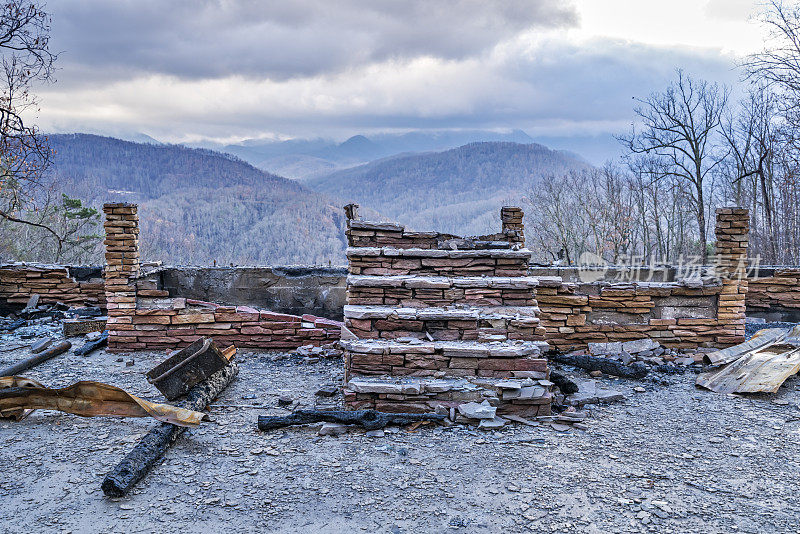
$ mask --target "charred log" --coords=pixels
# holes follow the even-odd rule
[[[112,497],[121,497],[128,493],[133,486],[146,475],[148,471],[165,453],[172,444],[186,429],[167,423],[161,423],[153,428],[139,441],[131,452],[105,477],[101,487],[106,495]],[[212,401],[229,385],[238,373],[238,365],[232,361],[228,366],[218,371],[203,382],[195,386],[189,391],[185,400],[180,403],[181,407],[197,411],[203,410]]]
[[[551,370],[550,375],[550,381],[554,383],[560,390],[564,395],[569,395],[578,392],[579,388],[577,384],[565,376],[557,372]]]
[[[339,411],[309,410],[298,410],[287,416],[269,416],[263,415],[258,417],[258,430],[266,431],[289,426],[302,425],[320,422],[328,422],[349,425],[358,425],[367,430],[378,430],[390,425],[404,425],[422,421],[444,421],[446,415],[429,413],[425,414],[399,413],[388,413],[371,410]]]
[[[67,341],[61,341],[38,354],[32,357],[17,363],[4,369],[0,370],[0,376],[14,376],[19,374],[48,360],[65,352],[71,348],[71,343]]]
[[[108,332],[104,331],[100,337],[96,340],[87,342],[83,346],[79,348],[74,351],[75,354],[85,356],[97,349],[106,346],[108,342]]]
[[[649,370],[646,364],[642,362],[637,362],[627,365],[618,360],[588,355],[560,354],[554,354],[549,356],[551,360],[564,364],[590,371],[600,371],[606,374],[617,376],[625,378],[638,379],[645,377]]]

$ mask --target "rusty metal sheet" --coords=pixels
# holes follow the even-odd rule
[[[152,417],[160,421],[183,427],[197,427],[206,415],[201,412],[195,411],[164,404],[152,403],[111,385],[92,381],[81,381],[61,389],[48,388],[33,380],[17,376],[0,377],[0,417],[8,417],[21,420],[36,409],[51,409],[86,417],[101,416],[130,417]]]
[[[739,354],[737,358],[718,368],[698,375],[696,385],[721,393],[775,393],[786,379],[800,371],[800,326],[790,330],[770,329],[757,332],[751,340],[732,348],[728,355]]]
[[[768,346],[785,339],[788,334],[788,329],[774,328],[776,329],[762,329],[757,332],[748,340],[743,343],[713,352],[704,356],[704,362],[714,366],[727,364],[738,359],[746,354]]]

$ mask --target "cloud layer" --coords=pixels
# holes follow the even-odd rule
[[[289,2],[154,0],[63,0],[53,4],[53,47],[60,52],[58,83],[42,89],[41,126],[56,131],[145,132],[165,140],[275,136],[345,136],[358,132],[428,128],[523,128],[542,135],[617,131],[631,121],[631,98],[664,87],[678,66],[705,77],[730,83],[737,79],[731,56],[720,48],[655,45],[613,37],[579,35],[583,17],[578,5],[556,0],[409,0],[401,2],[390,0],[300,0]],[[713,16],[719,2],[711,1],[707,10]]]

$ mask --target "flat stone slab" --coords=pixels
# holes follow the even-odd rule
[[[353,229],[373,230],[390,231],[397,231],[401,232],[404,230],[404,226],[397,223],[389,222],[375,222],[355,220],[350,220],[348,223],[349,227]]]
[[[358,320],[367,319],[396,319],[428,321],[433,320],[459,320],[500,319],[504,320],[525,319],[538,319],[540,309],[536,306],[512,307],[469,307],[463,306],[441,307],[409,308],[369,305],[345,305],[343,310],[345,318]]]
[[[658,349],[661,345],[655,340],[648,338],[635,340],[624,342],[622,344],[622,351],[632,354]]]
[[[626,400],[624,394],[619,391],[608,388],[598,387],[596,380],[576,380],[579,388],[578,392],[565,397],[565,404],[573,406],[581,406],[587,404],[604,404]]]
[[[475,391],[483,388],[478,385],[474,384],[463,378],[416,378],[394,377],[366,377],[358,376],[350,379],[346,385],[346,389],[358,393],[389,394],[419,395],[429,393],[443,393],[451,391]]]
[[[597,356],[606,355],[611,355],[618,354],[623,351],[621,342],[596,343],[588,342],[588,347],[590,354]]]
[[[360,339],[356,340],[340,340],[340,346],[345,350],[362,354],[394,354],[419,352],[424,353],[432,353],[440,351],[446,356],[469,357],[502,357],[511,358],[529,356],[538,356],[550,349],[549,345],[543,341],[514,341],[482,343],[478,342],[454,341],[427,341],[415,340],[409,343],[402,343],[396,340]]]
[[[381,276],[369,275],[351,275],[347,276],[347,285],[353,287],[401,287],[411,289],[466,288],[517,289],[528,289],[537,287],[540,283],[540,279],[536,277],[463,277],[396,275]]]
[[[459,405],[458,410],[459,414],[470,419],[494,419],[496,416],[496,408],[491,406],[488,401],[484,401],[481,403],[471,402]]]
[[[347,257],[379,256],[394,257],[433,258],[501,258],[509,259],[513,258],[522,259],[528,259],[532,256],[530,250],[526,249],[510,250],[512,249],[488,249],[466,250],[447,250],[414,248],[400,249],[392,247],[348,247],[346,251]]]

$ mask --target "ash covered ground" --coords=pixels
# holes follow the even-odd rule
[[[615,404],[589,407],[588,429],[557,432],[548,426],[511,425],[490,433],[463,426],[421,426],[412,431],[390,427],[384,437],[367,437],[361,429],[336,437],[316,435],[319,424],[264,433],[256,429],[257,414],[283,414],[300,407],[313,408],[319,387],[341,383],[343,363],[335,359],[309,363],[268,352],[239,352],[240,375],[208,410],[213,420],[185,433],[151,472],[124,499],[107,498],[99,488],[103,478],[156,422],[151,419],[84,418],[52,411],[37,411],[22,422],[0,421],[0,468],[0,503],[4,518],[0,532],[34,532],[356,532],[795,532],[800,514],[800,497],[795,490],[800,481],[800,380],[790,378],[776,395],[747,397],[717,394],[694,388],[695,373],[673,376],[655,375],[639,381],[602,378],[597,383],[623,391],[627,400]],[[105,381],[155,402],[164,400],[142,375],[164,358],[165,353],[112,354],[98,350],[85,358],[68,352],[23,374],[48,386],[61,387],[82,379]],[[0,366],[25,358],[27,349],[0,351]],[[6,349],[27,333],[22,329],[2,339]],[[40,337],[56,326],[38,325],[34,334]],[[292,406],[278,407],[280,397],[292,398]],[[567,370],[568,375],[585,379],[585,373]]]

